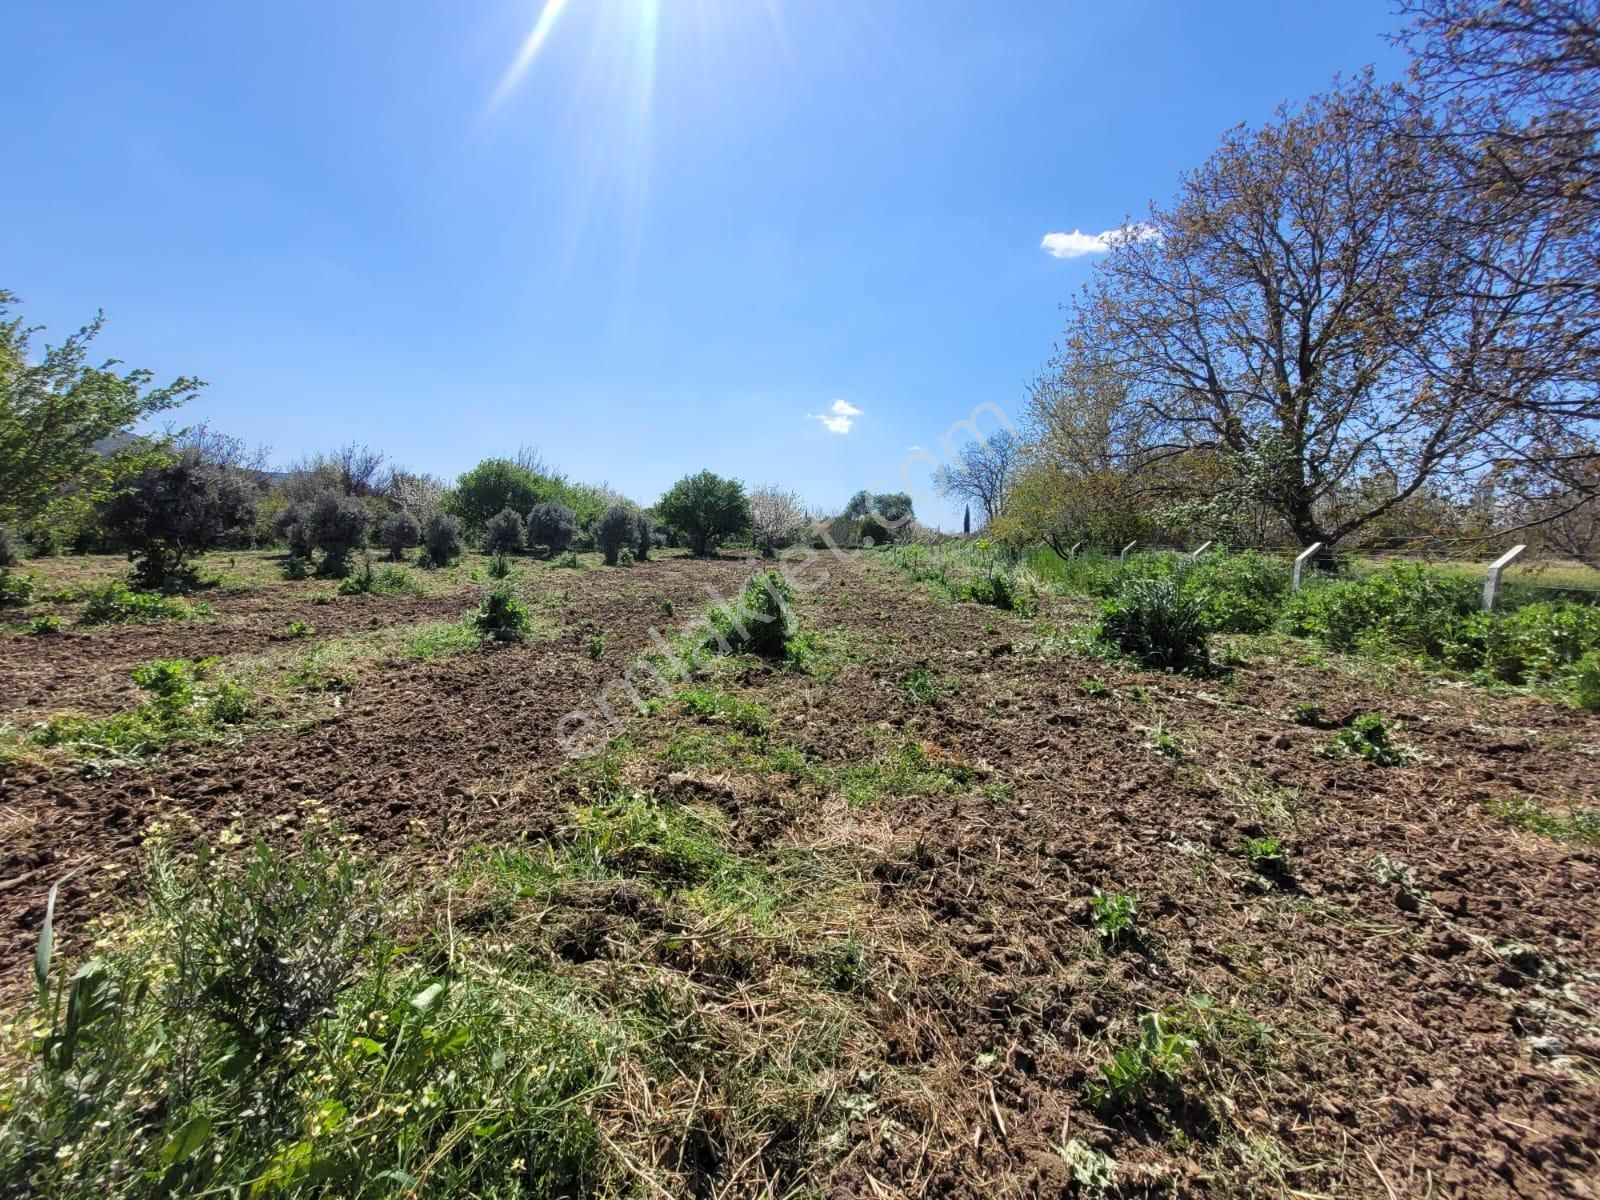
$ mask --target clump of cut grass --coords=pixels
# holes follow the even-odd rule
[[[1348,728],[1340,731],[1321,751],[1324,756],[1332,758],[1359,757],[1382,767],[1408,765],[1416,760],[1416,752],[1409,747],[1395,742],[1388,720],[1382,713],[1372,712],[1355,717]]]
[[[838,777],[838,789],[850,805],[861,806],[876,803],[884,799],[915,795],[954,795],[970,790],[978,777],[976,769],[965,763],[930,754],[929,750],[915,741],[906,741],[891,752],[843,768]]]
[[[903,688],[906,697],[913,704],[936,706],[940,704],[945,696],[954,689],[952,685],[941,682],[935,673],[924,667],[913,668],[908,675]]]

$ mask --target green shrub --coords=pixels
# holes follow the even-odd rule
[[[248,693],[234,683],[212,677],[215,659],[195,660],[157,660],[140,665],[130,673],[133,681],[151,697],[138,708],[101,718],[65,713],[54,716],[30,736],[34,742],[45,747],[73,749],[92,757],[141,757],[156,753],[175,742],[207,735],[217,727],[238,724],[247,718],[252,707]]]
[[[342,579],[336,590],[339,595],[350,596],[370,593],[373,589],[375,575],[370,559],[363,557],[362,563]]]
[[[1289,632],[1314,639],[1335,650],[1390,650],[1441,658],[1461,621],[1479,609],[1480,589],[1469,580],[1416,563],[1394,562],[1364,578],[1312,583],[1290,597],[1284,607],[1283,622]]]
[[[287,580],[298,581],[308,579],[312,572],[312,565],[308,559],[296,554],[290,554],[284,561],[282,568],[283,577]]]
[[[1567,672],[1567,680],[1573,702],[1579,707],[1592,712],[1600,712],[1600,650],[1593,650],[1588,653]]]
[[[527,515],[525,538],[528,548],[544,547],[546,555],[553,557],[566,551],[571,545],[577,530],[577,523],[573,510],[561,501],[547,501],[533,506]]]
[[[27,628],[30,635],[49,635],[59,633],[61,628],[61,618],[54,614],[46,614],[32,618],[29,622]]]
[[[459,524],[455,518],[442,512],[436,511],[429,514],[422,527],[422,540],[424,554],[421,565],[432,568],[440,569],[448,567],[461,556],[462,546]]]
[[[123,581],[113,581],[90,592],[86,606],[78,621],[80,625],[88,626],[139,622],[162,619],[179,619],[191,616],[194,610],[182,600],[150,593],[132,591]]]
[[[503,580],[511,577],[515,572],[515,568],[510,557],[505,552],[496,552],[486,564],[485,571],[489,578]]]
[[[709,610],[708,617],[712,628],[705,644],[728,650],[744,650],[770,659],[780,659],[788,656],[790,643],[799,629],[793,611],[793,591],[782,575],[775,571],[765,571],[752,578],[737,601],[727,607],[716,607]]]
[[[615,503],[604,511],[594,526],[593,534],[597,548],[602,552],[606,565],[618,565],[620,553],[635,537],[637,525],[636,512],[627,506]]]
[[[24,555],[25,547],[22,541],[11,528],[0,524],[0,568],[8,568],[16,566],[21,562]]]
[[[505,508],[489,519],[485,528],[484,547],[489,554],[519,554],[524,548],[523,519],[512,508]]]
[[[399,509],[385,517],[379,526],[378,535],[379,544],[389,552],[391,560],[400,561],[407,550],[418,545],[422,537],[422,527],[416,517],[407,509]]]
[[[33,602],[35,594],[35,582],[31,576],[17,574],[8,569],[0,568],[0,608],[25,606]]]
[[[298,619],[288,623],[286,630],[287,634],[292,637],[308,637],[315,633],[314,626],[303,620]]]
[[[520,643],[527,641],[532,629],[532,618],[529,610],[510,587],[502,585],[490,590],[471,619],[472,626],[483,639],[503,643]]]
[[[1279,610],[1290,584],[1290,570],[1281,563],[1253,551],[1205,556],[1181,572],[1181,590],[1198,604],[1202,620],[1208,632],[1235,633],[1256,633],[1269,628],[1276,622]]]
[[[1185,595],[1171,578],[1135,578],[1126,579],[1116,595],[1102,604],[1102,615],[1096,636],[1151,667],[1174,671],[1206,669],[1210,664],[1205,627],[1197,601]]]
[[[568,549],[553,560],[553,565],[559,568],[572,569],[582,569],[582,563],[577,553]]]

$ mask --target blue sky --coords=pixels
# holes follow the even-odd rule
[[[539,24],[543,0],[286,0],[265,4],[24,0],[8,14],[6,185],[0,188],[0,279],[54,335],[105,308],[104,352],[167,375],[194,373],[212,385],[184,416],[271,446],[280,461],[357,438],[381,447],[396,461],[451,477],[482,457],[533,444],[566,473],[652,502],[677,475],[702,467],[799,489],[811,504],[838,506],[858,487],[927,489],[925,448],[985,402],[1020,417],[1027,384],[1050,353],[1065,301],[1087,280],[1095,256],[1055,257],[1040,247],[1046,233],[1101,233],[1173,193],[1180,173],[1204,159],[1223,131],[1371,62],[1392,79],[1404,65],[1382,36],[1396,26],[1387,0],[956,3],[943,0],[566,0]],[[948,525],[960,515],[922,499],[923,515]]]

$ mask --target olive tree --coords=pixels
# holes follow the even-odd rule
[[[662,521],[679,529],[688,538],[693,554],[698,557],[710,556],[723,539],[745,531],[750,525],[750,505],[741,482],[704,470],[678,480],[656,505],[656,512]]]

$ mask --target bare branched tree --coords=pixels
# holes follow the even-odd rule
[[[1022,441],[1011,429],[1002,429],[983,439],[966,442],[956,453],[954,462],[941,467],[933,475],[935,490],[941,495],[976,504],[982,509],[986,521],[993,521],[1000,513],[1024,449]]]

